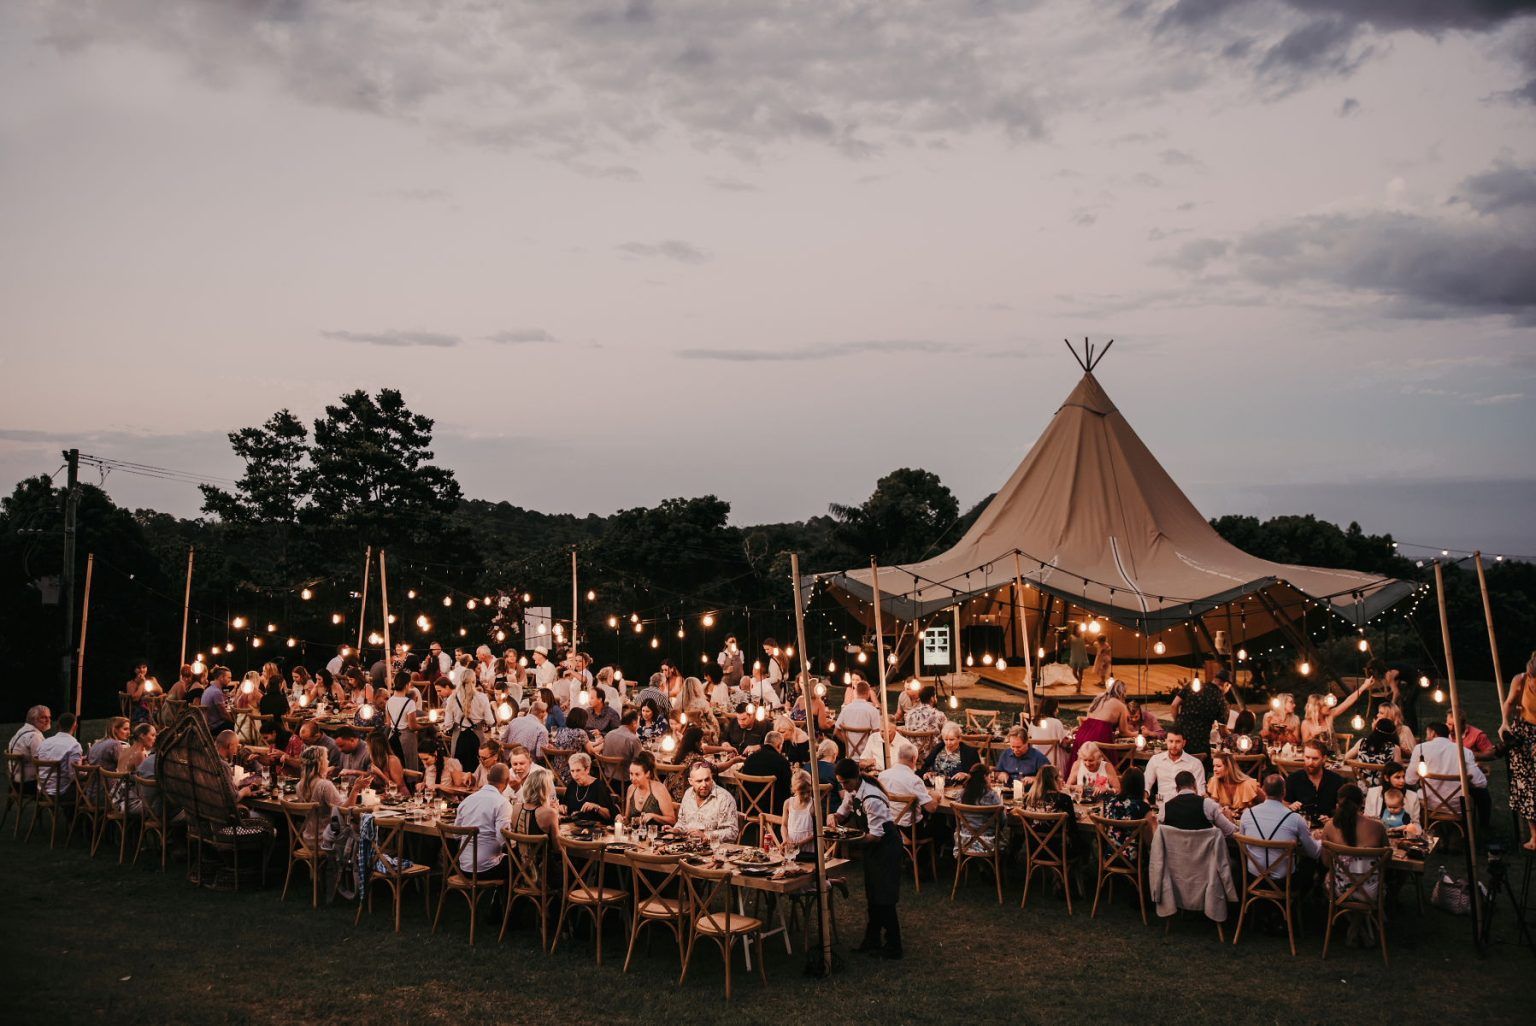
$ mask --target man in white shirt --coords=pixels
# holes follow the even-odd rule
[[[896,817],[899,826],[909,826],[914,815],[921,822],[924,813],[931,813],[938,807],[938,801],[916,771],[917,759],[917,748],[910,744],[895,750],[896,764],[880,772],[878,778],[880,784],[892,799],[916,798],[907,815]]]
[[[56,733],[44,740],[38,748],[35,758],[40,762],[57,760],[61,764],[57,773],[49,772],[38,781],[38,788],[45,793],[54,796],[67,793],[74,787],[74,772],[83,755],[82,745],[74,736],[76,720],[72,713],[64,713],[57,719],[58,729]]]
[[[430,680],[434,679],[439,676],[446,676],[453,666],[453,659],[448,653],[444,652],[441,643],[433,641],[429,647],[427,656],[423,659],[422,672]]]
[[[479,686],[485,689],[489,690],[494,688],[496,675],[495,660],[491,650],[488,645],[479,645],[476,651],[476,661],[474,666]]]
[[[33,762],[51,724],[51,711],[46,705],[35,705],[28,710],[24,724],[11,738],[6,749],[7,754],[19,754],[27,757],[20,770],[20,778],[27,793],[35,792],[36,771]]]
[[[781,651],[776,641],[772,638],[766,638],[763,646],[766,659],[766,679],[770,685],[777,685],[783,680],[784,674],[779,662]]]
[[[837,733],[844,741],[847,756],[856,762],[869,758],[868,747],[879,744],[879,731],[882,721],[881,714],[871,701],[872,690],[868,682],[860,680],[856,687],[854,701],[847,703],[840,712],[834,725]]]
[[[734,796],[715,785],[713,766],[702,760],[693,764],[689,774],[689,788],[683,797],[678,812],[677,827],[689,835],[716,843],[735,842],[740,832],[737,807]]]
[[[548,659],[548,650],[541,646],[534,649],[533,658],[534,665],[533,669],[536,686],[542,688],[552,688],[558,677],[558,668]]]
[[[340,646],[335,656],[327,662],[326,668],[333,678],[339,675],[345,662],[346,655],[350,653],[350,646]]]
[[[1180,771],[1188,771],[1194,775],[1197,793],[1204,794],[1206,789],[1205,769],[1200,761],[1185,752],[1185,736],[1176,726],[1169,726],[1166,732],[1166,751],[1156,753],[1148,760],[1145,775],[1149,790],[1156,795],[1157,807],[1160,814],[1165,803],[1178,793],[1175,778]]]
[[[1426,740],[1414,748],[1405,772],[1408,785],[1420,784],[1421,800],[1432,810],[1443,805],[1458,813],[1461,808],[1461,791],[1457,761],[1459,756],[1465,769],[1479,823],[1485,825],[1491,808],[1486,776],[1476,762],[1474,753],[1464,746],[1454,743],[1447,724],[1437,722],[1424,725]],[[1426,775],[1443,776],[1452,779],[1420,781]]]
[[[778,692],[773,685],[769,682],[760,669],[755,668],[750,681],[743,681],[745,700],[756,705],[764,705],[771,709],[777,709],[783,704]]]
[[[496,868],[502,862],[505,852],[501,831],[510,827],[512,820],[512,809],[504,793],[509,776],[508,766],[498,762],[486,769],[484,784],[462,801],[457,811],[455,825],[477,829],[478,847],[467,837],[461,846],[458,858],[459,868],[466,873],[476,869],[483,875]]]
[[[885,754],[887,745],[881,742],[881,736],[879,733],[866,744],[860,763],[861,769],[866,772],[878,775],[887,769]],[[885,738],[892,754],[892,764],[899,763],[902,753],[910,750],[916,760],[918,749],[914,742],[901,734],[893,723],[886,731]]]

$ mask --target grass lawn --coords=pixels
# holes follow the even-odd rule
[[[305,1020],[323,1023],[426,1021],[450,1023],[565,1021],[765,1022],[1077,1022],[1081,1021],[1414,1022],[1453,1016],[1479,1022],[1529,1021],[1529,984],[1536,955],[1516,945],[1508,905],[1500,909],[1494,947],[1484,959],[1472,948],[1470,922],[1429,907],[1419,915],[1408,890],[1389,911],[1390,968],[1383,968],[1379,952],[1335,945],[1327,962],[1320,961],[1322,906],[1307,906],[1296,959],[1290,958],[1284,938],[1246,931],[1241,947],[1220,944],[1204,920],[1178,919],[1166,939],[1157,918],[1144,928],[1132,899],[1087,917],[1091,900],[1076,900],[1072,917],[1050,889],[1032,889],[1030,908],[1018,908],[1022,884],[1009,882],[1002,906],[978,876],[952,903],[947,880],[902,893],[901,912],[908,958],[895,964],[849,952],[862,933],[863,901],[858,869],[851,874],[852,901],[839,903],[842,969],[826,981],[804,977],[801,958],[770,942],[767,988],[737,967],[734,1002],[725,1006],[719,952],[700,945],[686,987],[677,988],[678,955],[661,935],[627,975],[620,973],[624,940],[613,926],[601,968],[595,967],[586,933],[551,957],[539,953],[536,931],[525,927],[498,945],[491,927],[469,948],[464,903],[450,904],[440,936],[432,937],[415,894],[407,894],[403,933],[392,934],[384,906],[354,928],[351,904],[311,910],[301,896],[280,904],[277,889],[228,895],[191,887],[177,861],[162,875],[151,861],[120,868],[104,850],[92,861],[80,844],[51,853],[37,835],[29,846],[12,839],[8,823],[0,838],[0,907],[6,911],[0,947],[10,991],[7,1022],[237,1023]],[[1494,776],[1496,829],[1509,832],[1502,764]],[[1475,723],[1493,725],[1492,700],[1468,703]]]

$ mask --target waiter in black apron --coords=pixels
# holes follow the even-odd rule
[[[897,826],[893,823],[889,801],[878,784],[861,775],[857,762],[844,758],[836,764],[835,771],[844,794],[841,807],[828,818],[837,826],[851,824],[865,832],[867,840],[864,863],[867,920],[864,940],[855,950],[895,959],[904,957],[897,911],[902,867],[902,846]]]

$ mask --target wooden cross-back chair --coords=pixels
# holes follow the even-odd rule
[[[33,763],[36,773],[36,789],[32,816],[25,839],[28,843],[42,813],[47,812],[49,817],[49,848],[54,848],[56,844],[56,833],[72,790],[64,786],[63,760],[52,760],[34,759]]]
[[[551,841],[546,833],[527,834],[503,829],[503,837],[508,850],[508,889],[501,931],[498,941],[504,938],[514,908],[520,900],[532,904],[539,924],[541,951],[549,951],[549,924],[550,906],[557,896],[551,887],[550,853]]]
[[[1325,871],[1325,887],[1328,903],[1328,916],[1322,958],[1326,959],[1334,925],[1338,918],[1352,913],[1360,915],[1373,925],[1379,937],[1383,963],[1389,965],[1384,912],[1386,868],[1391,858],[1391,848],[1352,847],[1325,840],[1321,844],[1331,857],[1331,863]],[[1353,864],[1358,860],[1365,863],[1362,867]]]
[[[1062,886],[1068,914],[1071,915],[1071,883],[1067,858],[1067,831],[1069,827],[1069,815],[1063,811],[1040,811],[1020,808],[1016,813],[1023,827],[1026,862],[1024,891],[1020,907],[1026,907],[1032,879],[1037,872],[1044,872],[1049,876],[1058,877]]]
[[[930,871],[937,878],[937,849],[931,837],[921,836],[919,832],[920,816],[919,799],[915,796],[890,796],[892,823],[899,832],[905,856],[912,866],[915,890],[920,894],[921,888],[920,856],[925,849],[929,855]]]
[[[966,708],[965,713],[965,726],[968,733],[982,732],[989,732],[996,727],[999,716],[999,711],[995,709],[986,709]]]
[[[160,864],[162,871],[166,868],[169,843],[169,825],[159,787],[155,779],[134,775],[131,782],[140,804],[140,830],[133,861],[136,866],[148,837],[152,834],[156,837],[160,852]]]
[[[26,771],[29,765],[29,758],[24,752],[9,752],[5,753],[7,781],[6,806],[4,814],[0,816],[0,826],[3,826],[4,818],[14,812],[16,817],[13,829],[13,838],[18,837],[26,804],[34,800],[34,794],[27,791],[26,784]]]
[[[1002,830],[1004,809],[1002,805],[967,805],[956,802],[950,805],[955,817],[956,860],[955,875],[951,893],[951,901],[955,897],[959,884],[966,877],[971,862],[979,862],[990,869],[994,877],[998,903],[1002,903]]]
[[[1239,942],[1248,909],[1257,902],[1274,905],[1285,919],[1291,955],[1296,955],[1292,885],[1296,861],[1297,842],[1293,840],[1280,841],[1237,834],[1233,838],[1238,846],[1243,883],[1240,911],[1234,935],[1234,946]]]
[[[738,770],[736,774],[739,816],[738,842],[745,843],[747,829],[758,829],[758,846],[762,845],[760,816],[772,813],[776,778],[772,776],[756,776],[742,773]]]
[[[306,835],[306,826],[310,815],[319,809],[319,803],[281,800],[279,806],[287,826],[288,848],[288,862],[280,901],[285,901],[296,865],[303,865],[307,870],[311,879],[312,899],[312,908],[318,908],[322,870],[325,854],[320,847],[318,833],[312,838]]]
[[[1420,812],[1423,830],[1428,834],[1441,827],[1452,827],[1465,839],[1466,835],[1465,808],[1459,776],[1454,774],[1442,774],[1424,773],[1419,775],[1420,791]]]
[[[593,923],[597,965],[602,965],[602,925],[607,914],[614,911],[622,917],[626,914],[627,891],[607,886],[606,873],[606,843],[602,840],[585,841],[561,835],[558,840],[563,870],[563,885],[561,910],[551,948],[551,954],[557,947],[568,916],[574,911],[588,915]]]
[[[684,933],[690,919],[685,895],[680,892],[680,856],[633,852],[629,855],[632,905],[630,932],[623,971],[627,972],[632,959],[636,942],[640,934],[647,926],[662,926],[671,933],[681,959],[684,949]]]
[[[393,912],[394,932],[400,933],[403,891],[410,882],[420,882],[425,914],[431,915],[430,890],[431,866],[414,862],[406,866],[404,846],[406,820],[401,816],[375,816],[377,839],[374,856],[366,870],[366,878],[358,883],[367,897],[367,909],[371,915],[375,884],[381,884],[390,890]],[[354,925],[360,923],[364,906],[360,893]],[[356,814],[360,823],[364,813],[357,809]]]
[[[688,911],[689,933],[678,986],[685,982],[696,942],[702,937],[716,944],[722,952],[725,970],[725,995],[729,1002],[731,992],[732,954],[738,940],[744,948],[755,940],[760,975],[765,987],[767,982],[763,943],[763,920],[736,912],[739,906],[736,899],[733,870],[728,868],[716,869],[697,866],[685,862],[680,864],[680,876],[684,886]]]
[[[82,760],[74,765],[74,807],[65,841],[66,848],[72,843],[77,825],[84,821],[88,833],[87,839],[90,856],[95,856],[102,831],[102,804],[99,777],[99,768]]]
[[[118,862],[120,866],[126,859],[127,843],[134,821],[139,819],[138,807],[133,800],[134,793],[131,784],[129,771],[119,772],[102,767],[98,770],[102,806],[101,815],[102,823],[98,838],[98,845],[108,829],[115,825],[119,829]]]
[[[1143,923],[1147,926],[1145,864],[1145,836],[1148,823],[1144,820],[1118,820],[1096,815],[1090,816],[1094,826],[1097,861],[1097,879],[1093,904],[1090,917],[1096,917],[1101,895],[1107,886],[1111,902],[1116,879],[1128,881],[1135,890]]]
[[[1136,749],[1133,741],[1124,742],[1098,741],[1097,746],[1114,767],[1117,774],[1123,775],[1132,766]]]
[[[449,893],[458,893],[464,897],[469,907],[470,917],[469,945],[474,944],[478,905],[481,896],[500,889],[506,883],[500,863],[483,873],[480,869],[480,837],[478,827],[449,825],[439,821],[435,825],[442,861],[442,879],[437,909],[433,919],[432,933],[436,933]],[[469,851],[471,868],[465,871],[458,860],[464,851]]]

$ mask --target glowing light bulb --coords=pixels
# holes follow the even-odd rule
[[[857,655],[857,662],[861,664],[867,663],[867,654],[861,650]]]
[[[948,704],[950,709],[953,710],[958,709],[959,705],[958,696],[953,694],[949,697]]]
[[[417,592],[413,589],[408,589],[407,594],[407,599],[415,599],[417,596]]]
[[[1445,694],[1443,690],[1437,687],[1434,690],[1431,695],[1433,701],[1438,704],[1444,702],[1445,698]]]
[[[241,616],[237,616],[232,619],[231,624],[232,628],[239,630],[244,628],[247,622],[245,617]]]
[[[842,680],[845,687],[852,685],[852,674],[849,672],[844,672]]]
[[[817,698],[821,698],[825,697],[827,689],[825,683],[821,682],[817,682],[813,689],[814,693]]]
[[[750,714],[755,713],[757,707],[755,703],[749,701],[746,705],[746,711]]]
[[[763,706],[758,706],[754,714],[756,721],[763,722],[766,718],[766,708]]]
[[[553,627],[553,632],[555,636],[563,636],[564,631],[563,624],[556,623]]]
[[[639,623],[640,619],[637,613],[632,613],[630,617],[631,623]]]
[[[650,642],[650,647],[654,649],[659,648],[659,638],[653,637]]]
[[[906,688],[908,691],[915,694],[921,689],[921,683],[916,677],[907,682]]]
[[[305,601],[312,599],[313,593],[311,589],[306,587],[301,590],[300,595],[301,599]]]
[[[1327,708],[1332,708],[1336,706],[1338,700],[1336,696],[1330,693],[1324,697],[1323,701]]]
[[[430,628],[430,621],[424,614],[418,616],[415,622],[420,630],[425,631]]]
[[[531,593],[524,592],[521,597],[523,604],[527,604],[531,602]]]
[[[894,651],[887,655],[887,664],[893,666],[897,663],[897,656]]]
[[[392,625],[398,623],[398,618],[396,614],[390,613],[387,617],[387,622]]]
[[[1238,736],[1237,742],[1237,746],[1240,751],[1246,752],[1250,750],[1252,745],[1252,739],[1246,735]]]
[[[577,700],[577,704],[582,707],[586,707],[590,705],[591,697],[589,692],[583,690],[578,693]]]
[[[1096,618],[1089,620],[1087,627],[1089,634],[1096,636],[1100,634],[1103,628],[1101,622]]]
[[[266,624],[266,631],[269,633],[275,633],[277,630],[277,625],[270,622]]]
[[[609,628],[614,629],[618,627],[619,621],[616,616],[609,616],[607,622]]]
[[[153,693],[157,687],[157,682],[152,678],[146,680],[144,687],[145,693]]]
[[[382,645],[384,640],[381,634],[377,632],[371,632],[368,636],[368,643],[375,646]]]
[[[370,704],[364,704],[358,710],[360,718],[366,722],[373,719],[376,711],[374,706]]]
[[[688,721],[688,715],[685,711],[679,714],[679,725],[686,725]]]
[[[624,676],[621,669],[615,669],[613,677],[614,682],[620,684],[624,682]]]
[[[461,637],[467,637],[467,628],[461,627],[458,630],[458,635]],[[503,640],[502,638],[498,637],[497,639],[498,641]]]
[[[1357,714],[1351,719],[1351,726],[1355,731],[1359,731],[1363,729],[1365,725],[1364,719],[1361,715]]]
[[[998,658],[995,663],[996,670],[1007,670],[1007,664],[1003,658]]]
[[[1426,689],[1430,687],[1431,681],[1427,676],[1421,675],[1418,680],[1418,684],[1421,689]]]
[[[783,653],[786,658],[793,658],[795,654],[795,650],[793,646],[787,646],[783,649]]]
[[[704,627],[708,628],[713,626],[715,622],[715,617],[711,614],[705,614],[702,619],[702,623]]]
[[[526,668],[528,665],[528,659],[525,655],[518,658],[518,664],[520,668]]]
[[[1302,661],[1297,668],[1301,676],[1309,676],[1312,670],[1312,664],[1308,661]]]
[[[974,666],[974,657],[968,654],[965,661],[965,665],[968,667]]]
[[[251,644],[253,648],[260,648],[264,643],[264,639],[259,636],[251,638]]]
[[[685,632],[683,628],[679,627],[676,633],[679,639],[683,639],[685,636]]]
[[[428,722],[434,724],[438,722],[441,715],[439,709],[432,709],[428,711]]]
[[[827,670],[828,674],[836,672],[836,664],[834,660],[829,660],[827,666]]]
[[[1166,653],[1167,648],[1166,643],[1161,640],[1157,640],[1152,646],[1152,650],[1155,655],[1162,655]]]
[[[586,593],[586,600],[589,602],[595,601],[596,597],[596,594],[594,590],[588,590]]]
[[[509,702],[503,701],[497,706],[497,715],[500,720],[505,722],[511,719],[513,710]]]
[[[982,660],[983,665],[993,665],[994,659],[990,653],[984,653]]]
[[[1418,765],[1418,772],[1421,777],[1429,774],[1429,767],[1426,760],[1421,759]]]
[[[465,602],[466,609],[471,610],[476,609],[478,604],[476,598],[470,598]]]
[[[333,612],[331,615],[331,622],[335,625],[340,625],[343,621],[342,614]]]
[[[700,660],[702,665],[709,665],[709,657],[705,654],[701,654]]]
[[[537,633],[541,635],[548,633],[548,625],[541,622],[538,626]]]
[[[287,639],[287,647],[291,648],[295,648],[298,644],[298,640],[292,636]]]
[[[677,740],[669,734],[663,737],[661,744],[662,751],[669,754],[675,751],[677,744]]]
[[[241,688],[242,693],[247,694],[251,694],[255,689],[255,685],[251,680],[247,680],[242,683]]]
[[[1080,634],[1087,634],[1087,624],[1084,622],[1079,622],[1077,626],[1077,632]]]
[[[1192,693],[1199,693],[1202,687],[1202,681],[1197,677],[1190,683],[1190,689]]]
[[[1369,651],[1370,646],[1368,640],[1362,636],[1357,643],[1358,650],[1363,653]]]
[[[1239,648],[1237,655],[1237,660],[1240,662],[1245,662],[1248,658],[1248,654],[1245,648]]]
[[[233,642],[227,642],[224,647],[224,651],[227,653],[233,652],[236,647]]]
[[[1044,646],[1037,648],[1037,659],[1044,660],[1046,655],[1046,651]]]
[[[638,622],[634,622],[633,626],[634,632],[638,634],[643,632],[643,625]]]

